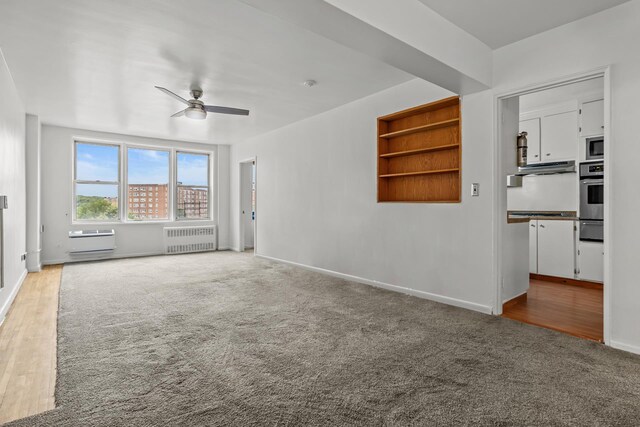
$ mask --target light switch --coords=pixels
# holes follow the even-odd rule
[[[479,183],[472,183],[471,190],[471,196],[477,197],[478,195],[479,197]]]

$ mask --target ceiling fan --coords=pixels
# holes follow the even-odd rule
[[[249,116],[249,110],[220,106],[206,105],[198,99],[203,95],[202,89],[192,89],[190,93],[193,99],[187,100],[163,87],[154,86],[159,90],[187,105],[187,108],[172,115],[171,117],[178,117],[185,116],[190,119],[201,120],[205,119],[207,116],[207,112],[236,115],[240,115]]]

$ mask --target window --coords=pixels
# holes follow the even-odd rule
[[[209,219],[209,214],[208,204],[209,196],[209,155],[203,154],[180,152],[176,152],[177,160],[176,207],[176,219],[180,220],[187,219]]]
[[[210,154],[204,153],[131,146],[124,144],[74,141],[73,199],[72,201],[73,221],[84,222],[145,221],[208,220],[212,218],[209,208],[211,194],[211,183]],[[170,191],[169,185],[175,185],[175,191]]]
[[[151,191],[152,187],[162,187],[167,188],[169,184],[170,152],[168,151],[138,148],[127,148],[127,179],[129,191],[141,190],[141,193],[133,193],[134,196],[141,196],[137,201],[142,202],[146,202],[146,191]],[[128,219],[138,221],[152,219],[157,219],[147,214],[146,209],[141,209],[138,213],[129,209]],[[161,215],[157,218],[165,219],[169,219],[169,202],[166,196],[160,203],[164,208]],[[146,203],[140,203],[140,207],[146,207]]]
[[[75,142],[74,196],[74,219],[80,221],[119,221],[120,167],[120,147],[115,145],[94,144]]]

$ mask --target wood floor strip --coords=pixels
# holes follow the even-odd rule
[[[56,371],[57,319],[58,302],[62,265],[45,267],[40,273],[30,273],[25,280],[0,329],[0,424],[53,409],[55,404],[54,398]]]
[[[522,300],[510,305],[505,305],[502,316],[515,320],[558,331],[582,338],[603,342],[603,294],[602,287],[596,288],[577,286],[567,286],[566,284],[532,279],[526,300]]]

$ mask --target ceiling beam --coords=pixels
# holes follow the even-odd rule
[[[489,89],[491,80],[491,49],[444,19],[419,2],[412,0],[377,0],[373,2],[367,0],[237,0],[257,9],[374,58],[458,94],[464,95]],[[413,11],[417,15],[403,23],[399,18]],[[403,7],[392,13],[388,12],[399,5]],[[439,34],[436,39],[434,31]],[[332,5],[330,1],[340,6]]]

